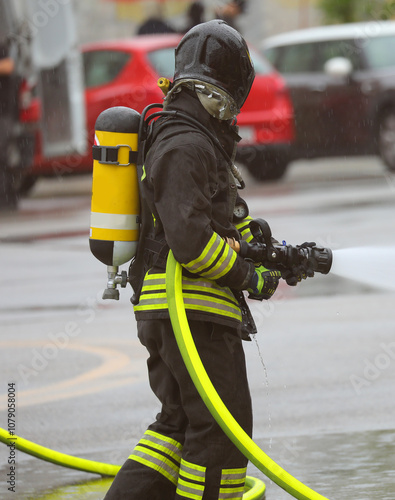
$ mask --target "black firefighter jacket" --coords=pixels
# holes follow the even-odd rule
[[[153,240],[166,244],[183,268],[183,296],[188,318],[216,322],[239,328],[242,318],[239,302],[232,291],[246,289],[255,267],[237,255],[222,238],[233,237],[239,240],[242,231],[244,239],[248,239],[250,235],[245,221],[235,226],[233,222],[233,213],[237,192],[236,182],[228,164],[223,155],[206,134],[194,126],[171,117],[160,117],[154,125],[153,138],[144,164],[142,178],[142,191],[152,214]],[[153,264],[145,276],[139,303],[134,307],[136,319],[168,318],[168,309],[166,297],[165,263],[163,259]],[[178,110],[188,114],[217,136],[227,152],[231,157],[239,137],[229,125],[213,118],[206,112],[193,92],[183,88],[166,110]]]

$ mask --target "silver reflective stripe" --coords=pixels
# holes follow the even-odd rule
[[[241,314],[239,305],[229,287],[221,287],[213,281],[196,278],[191,278],[183,277],[182,284],[184,301],[187,310],[202,311],[241,321]],[[155,274],[151,275],[147,274],[143,286],[139,304],[135,306],[135,311],[167,310],[168,306],[167,302],[165,278],[163,274]]]
[[[91,212],[91,222],[90,226],[95,228],[112,229],[124,229],[135,230],[139,229],[138,218],[137,214],[115,214],[105,213]]]
[[[183,497],[196,500],[200,500],[203,496],[205,485],[205,479],[206,467],[195,464],[182,459],[176,493]]]
[[[161,274],[153,274],[151,275],[147,273],[144,279],[144,287],[147,288],[155,286],[156,287],[160,287],[164,289],[165,289],[166,283],[165,279],[165,275]]]
[[[166,436],[150,430],[147,430],[144,435],[135,448],[129,458],[157,471],[174,484],[177,484],[179,472],[179,464],[181,459],[182,445],[175,440]]]
[[[155,470],[160,473],[174,484],[177,484],[179,469],[174,463],[167,459],[162,455],[153,451],[138,445],[137,445],[128,459],[134,460],[142,464]]]
[[[246,472],[234,473],[229,473],[227,474],[223,469],[221,479],[221,483],[229,483],[233,482],[238,481],[240,482],[245,480],[246,474]]]
[[[241,315],[237,307],[232,307],[232,305],[219,301],[215,300],[211,297],[205,300],[199,296],[192,296],[184,295],[184,303],[187,310],[199,310],[213,313],[214,314],[219,314],[227,317],[231,317],[235,319],[241,320]]]
[[[206,246],[198,258],[194,260],[184,264],[185,268],[192,272],[198,273],[200,269],[202,269],[210,265],[215,255],[219,250],[219,246],[222,240],[215,232],[213,234]]]
[[[243,498],[244,491],[244,487],[242,487],[237,489],[237,491],[230,491],[232,490],[220,488],[220,492],[218,498],[218,500],[224,500],[222,499],[233,500],[239,500]],[[236,490],[236,488],[232,489]],[[227,492],[222,492],[225,491]]]
[[[252,218],[248,216],[248,217],[238,224],[234,225],[239,232],[242,237],[242,239],[248,242],[250,242],[253,238],[253,236],[250,229],[249,224],[253,219]]]
[[[230,271],[235,261],[237,256],[234,251],[218,234],[214,233],[213,236],[200,256],[196,260],[181,265],[189,271],[211,279],[218,279]]]
[[[231,500],[238,500],[243,498],[244,488],[246,473],[246,468],[237,468],[235,469],[223,469],[221,476],[220,490],[218,499],[220,500],[224,499]]]
[[[204,491],[204,486],[192,483],[179,478],[178,480],[176,494],[184,497],[189,499],[198,500],[202,499]]]
[[[223,242],[223,249],[222,253],[220,257],[213,267],[207,271],[202,271],[201,273],[202,275],[212,279],[218,279],[231,270],[233,264],[236,259],[236,254],[234,251],[227,243]]]
[[[204,482],[205,478],[205,475],[206,467],[197,465],[189,462],[183,459],[182,458],[181,464],[181,468],[180,472],[182,475],[191,479]]]
[[[163,453],[168,455],[174,460],[179,464],[181,460],[182,445],[176,441],[166,436],[160,434],[153,431],[147,430],[144,435],[140,442],[159,450]]]

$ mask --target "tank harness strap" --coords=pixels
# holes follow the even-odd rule
[[[99,163],[104,164],[126,166],[130,165],[131,163],[136,164],[138,156],[138,152],[131,149],[129,145],[125,144],[121,144],[116,146],[110,146],[92,145],[92,155],[93,159],[99,161]],[[118,157],[119,149],[123,147],[129,148],[129,163],[123,164],[118,161]]]
[[[143,165],[148,151],[152,143],[153,138],[164,128],[176,118],[178,124],[186,124],[194,126],[210,138],[213,144],[222,154],[227,162],[231,162],[230,158],[220,143],[217,137],[209,131],[197,120],[179,111],[164,111],[163,109],[146,117],[148,111],[154,108],[163,108],[162,104],[153,104],[148,106],[143,110],[140,121],[139,134],[138,158],[136,163],[137,168],[139,188],[141,195],[140,199],[141,209],[141,218],[140,235],[136,255],[129,267],[129,281],[135,293],[130,300],[134,305],[138,304],[144,280],[145,274],[150,267],[152,267],[152,263],[161,267],[165,267],[167,257],[169,248],[166,242],[157,242],[151,239],[148,235],[152,234],[152,223],[151,212],[144,197],[142,188],[143,178]],[[159,117],[163,119],[162,123],[153,122],[151,121]],[[242,182],[240,188],[245,187]],[[154,132],[154,123],[156,127]],[[146,245],[150,246],[149,250]],[[154,255],[154,259],[150,258]]]
[[[169,246],[165,240],[158,241],[147,237],[145,239],[145,247],[144,245],[145,250],[153,254],[154,254],[152,265],[157,266],[164,267],[166,263],[169,250]]]

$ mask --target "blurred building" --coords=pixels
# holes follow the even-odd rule
[[[163,16],[174,28],[182,31],[187,22],[186,13],[191,0],[87,0],[81,1],[73,0],[78,23],[80,39],[81,43],[102,39],[130,36],[135,34],[140,24],[149,17]],[[265,37],[282,32],[321,24],[322,18],[317,7],[317,0],[247,0],[248,5],[245,14],[242,14],[238,20],[239,29],[250,42],[257,44]],[[205,7],[206,20],[214,19],[214,10],[218,5],[226,3],[226,0],[218,0],[214,2],[207,0],[201,0]]]
[[[292,30],[301,29],[309,27],[321,25],[323,20],[322,14],[317,6],[318,0],[261,0],[264,12],[263,19],[263,37],[261,38]],[[255,3],[260,3],[259,0]]]

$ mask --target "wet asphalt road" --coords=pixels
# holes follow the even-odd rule
[[[119,303],[100,300],[106,281],[105,268],[89,253],[90,178],[39,181],[30,198],[23,200],[17,213],[0,214],[2,260],[0,318],[0,427],[7,428],[7,384],[16,383],[16,407],[15,430],[18,435],[58,451],[98,461],[121,464],[160,408],[148,387],[145,363],[147,354],[137,341],[135,324],[129,300],[131,289],[122,290]],[[250,303],[260,332],[253,342],[245,344],[255,416],[255,439],[264,451],[294,476],[331,500],[395,500],[395,323],[394,292],[382,289],[375,276],[375,257],[361,264],[361,276],[371,275],[371,285],[334,276],[317,276],[292,289],[283,284],[269,303]],[[283,182],[260,185],[247,178],[246,196],[253,216],[267,218],[275,238],[296,244],[311,240],[334,249],[362,246],[395,246],[395,180],[376,159],[296,162]],[[102,499],[109,483],[91,474],[60,468],[18,452],[16,458],[16,494],[7,491],[9,448],[0,445],[0,498],[37,499]],[[265,479],[268,500],[292,498],[251,466],[248,474]]]

